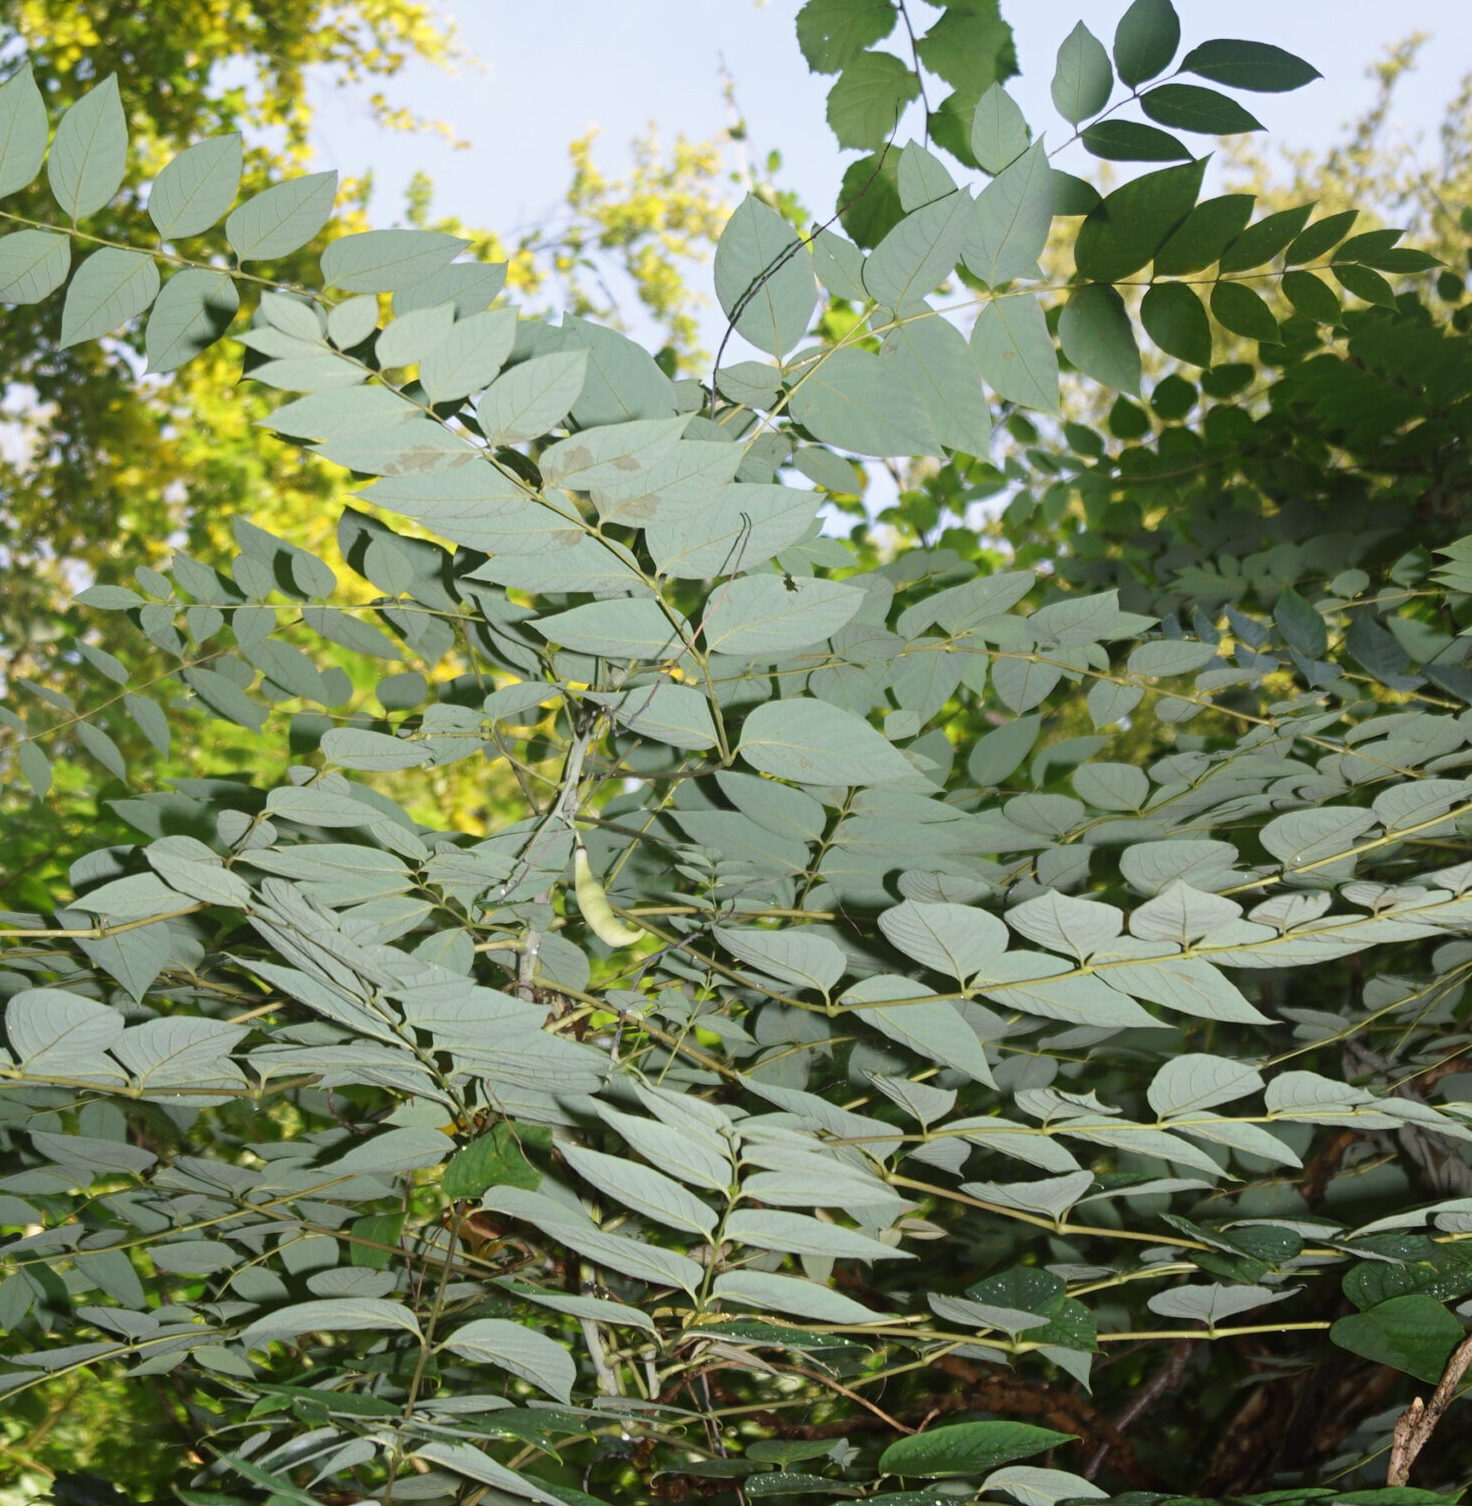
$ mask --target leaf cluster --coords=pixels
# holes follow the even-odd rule
[[[916,1506],[987,1492],[1030,1506],[1077,1500],[1425,1503],[1449,1499],[1466,1442],[1428,1453],[1428,1489],[1367,1487],[1407,1386],[1453,1375],[1471,1289],[1465,980],[1472,965],[1472,682],[1464,659],[1472,545],[1452,528],[1412,549],[1420,517],[1384,457],[1406,430],[1419,465],[1451,450],[1465,416],[1463,337],[1385,281],[1423,271],[1425,258],[1336,217],[1199,198],[1201,163],[1150,170],[1100,199],[1062,182],[999,87],[1010,39],[988,8],[968,0],[916,41],[916,57],[961,95],[975,189],[911,143],[859,232],[802,235],[755,197],[733,214],[715,260],[716,295],[756,358],[677,380],[633,340],[593,320],[522,315],[458,237],[424,228],[338,234],[299,287],[252,269],[296,254],[331,222],[333,182],[308,174],[238,197],[239,157],[227,137],[198,143],[161,168],[148,203],[162,245],[97,245],[89,223],[118,189],[128,148],[118,86],[101,82],[48,129],[25,73],[5,85],[0,180],[20,192],[44,167],[55,208],[3,296],[59,297],[68,340],[91,342],[138,318],[156,368],[204,358],[231,331],[278,438],[352,478],[336,539],[352,588],[313,551],[237,515],[228,570],[186,554],[80,593],[161,658],[152,686],[94,648],[104,697],[32,719],[0,707],[18,772],[41,800],[80,750],[130,788],[111,808],[129,832],[72,862],[65,890],[3,916],[3,1120],[0,1393],[25,1398],[89,1369],[181,1379],[195,1452],[181,1500],[594,1500],[814,1494]],[[1043,485],[1085,520],[1001,558],[970,540],[893,551],[825,530],[825,502],[854,497],[863,460],[930,460],[933,489]],[[1080,25],[1060,49],[1053,101],[1071,127],[1101,115],[1118,77],[1156,120],[1236,121],[1203,85],[1155,85],[1180,46],[1173,7],[1136,0],[1108,51]],[[811,0],[798,40],[834,86],[841,146],[887,138],[905,60],[872,50],[905,16],[888,4]],[[101,727],[124,715],[162,753],[179,708],[280,749],[282,776],[255,783],[224,768],[155,788]],[[523,797],[512,817],[463,832],[409,801],[452,766],[509,771]],[[1263,44],[1204,41],[1179,66],[1228,89],[1293,88],[1313,70]],[[1288,351],[1261,411],[1234,399],[1257,373],[1211,363],[1214,329]],[[1106,435],[1054,417],[1063,364],[1122,394]],[[1312,276],[1336,311],[1289,330],[1247,284]],[[1289,1418],[1336,1375],[1349,1382],[1307,1438],[1239,1408],[1249,1375]],[[1143,426],[1137,329],[1202,375],[1155,387]],[[1440,361],[1393,425],[1365,403],[1429,350]],[[1009,476],[988,461],[993,421],[1042,414]],[[1058,221],[1072,222],[1073,280],[1048,287],[1038,260]],[[1280,498],[1240,441],[1250,431],[1304,487]],[[1350,537],[1321,539],[1306,520],[1332,498]],[[1133,1393],[1160,1419],[1126,1435],[1115,1420]]]

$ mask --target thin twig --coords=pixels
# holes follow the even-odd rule
[[[1418,1455],[1428,1442],[1451,1401],[1460,1382],[1472,1363],[1472,1338],[1467,1338],[1452,1352],[1441,1379],[1428,1402],[1416,1397],[1394,1425],[1386,1485],[1395,1487],[1407,1485],[1410,1471]]]

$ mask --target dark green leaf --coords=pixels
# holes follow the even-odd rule
[[[1347,210],[1326,217],[1310,225],[1299,234],[1290,245],[1285,259],[1290,266],[1314,260],[1328,252],[1344,238],[1358,216],[1358,210]]]
[[[1228,331],[1254,340],[1274,342],[1281,338],[1278,325],[1267,305],[1260,296],[1244,283],[1221,281],[1214,285],[1210,299],[1212,316]]]
[[[1140,361],[1130,318],[1119,295],[1112,287],[1092,283],[1074,290],[1059,319],[1059,340],[1064,354],[1078,369],[1106,386],[1135,395],[1139,393]]]
[[[1196,291],[1184,282],[1154,283],[1146,292],[1141,308],[1142,323],[1150,337],[1160,349],[1185,361],[1204,367],[1211,365],[1212,345],[1210,321]]]
[[[1080,273],[1087,278],[1110,283],[1129,277],[1151,262],[1194,207],[1205,167],[1205,159],[1144,174],[1111,193],[1087,216],[1075,242],[1075,258]]]
[[[1305,61],[1273,45],[1233,39],[1219,39],[1202,43],[1186,54],[1180,65],[1182,71],[1191,72],[1221,85],[1258,92],[1285,92],[1297,89],[1320,77],[1320,73]]]
[[[983,4],[950,5],[919,41],[917,48],[922,65],[942,78],[954,88],[973,97],[1017,72],[1011,27],[1000,16],[995,0],[983,0]]]
[[[1054,168],[1051,174],[1054,196],[1053,212],[1055,216],[1085,216],[1102,202],[1102,197],[1094,186],[1086,180]]]
[[[1311,203],[1272,214],[1247,228],[1220,257],[1220,271],[1225,273],[1249,270],[1265,264],[1282,251],[1302,230],[1313,208]]]
[[[1286,273],[1282,280],[1282,291],[1297,311],[1319,322],[1334,325],[1341,324],[1341,310],[1339,298],[1323,279],[1312,271],[1294,270]]]
[[[920,92],[919,78],[900,59],[888,53],[863,53],[845,68],[828,94],[827,119],[839,145],[876,150],[892,138],[904,109]]]
[[[1230,244],[1237,239],[1250,217],[1256,198],[1250,194],[1232,194],[1201,201],[1169,238],[1155,257],[1154,268],[1157,275],[1185,275],[1203,270],[1217,261]]]
[[[1203,134],[1226,135],[1262,130],[1262,124],[1234,100],[1216,91],[1188,84],[1163,84],[1145,93],[1140,100],[1146,115],[1162,125]]]
[[[896,25],[897,11],[891,0],[808,0],[797,13],[796,28],[799,46],[811,70],[820,73],[837,72],[856,59],[863,51],[888,35]]]
[[[1011,1421],[982,1421],[933,1427],[890,1444],[881,1455],[878,1466],[882,1473],[933,1477],[959,1475],[979,1475],[1011,1460],[1026,1457],[1075,1441],[1074,1435]]]
[[[1394,290],[1381,274],[1368,267],[1353,263],[1334,263],[1331,268],[1334,276],[1346,290],[1363,300],[1393,309],[1397,307]]]
[[[904,212],[898,189],[898,168],[901,152],[887,145],[880,153],[867,155],[851,163],[844,173],[837,200],[841,224],[853,242],[861,248],[873,248],[902,217]]]
[[[1174,161],[1193,157],[1190,148],[1164,131],[1136,122],[1120,120],[1103,120],[1085,129],[1081,137],[1083,145],[1092,155],[1106,160],[1129,161]]]
[[[1174,56],[1180,40],[1180,22],[1171,0],[1134,0],[1117,24],[1113,48],[1114,64],[1123,83],[1132,88],[1163,72]]]
[[[1442,1303],[1423,1293],[1395,1297],[1366,1311],[1338,1319],[1330,1329],[1330,1337],[1339,1346],[1379,1364],[1390,1365],[1432,1385],[1440,1380],[1452,1351],[1465,1336],[1461,1323]]]

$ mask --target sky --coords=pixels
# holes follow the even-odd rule
[[[827,79],[808,74],[792,33],[797,0],[557,0],[439,0],[440,12],[455,18],[466,48],[480,61],[451,78],[433,67],[415,65],[383,87],[392,103],[447,122],[471,145],[459,152],[432,136],[381,132],[372,121],[365,89],[319,88],[315,166],[357,176],[371,166],[375,176],[374,222],[402,223],[404,189],[415,170],[425,169],[436,182],[434,209],[507,234],[538,222],[558,205],[568,178],[566,143],[594,125],[602,129],[597,161],[610,176],[624,171],[629,141],[653,122],[666,134],[705,140],[728,125],[722,69],[731,76],[756,156],[779,147],[785,160],[778,184],[795,190],[814,213],[829,212],[844,164],[856,154],[837,152],[823,117]],[[1429,139],[1472,60],[1472,6],[1464,0],[1318,0],[1177,0],[1185,46],[1222,34],[1275,43],[1309,60],[1325,77],[1292,95],[1239,95],[1279,142],[1321,150],[1372,97],[1365,69],[1392,44],[1419,30],[1431,38],[1397,108],[1395,129]],[[1108,44],[1125,0],[1003,0],[1003,12],[1016,31],[1022,77],[1008,86],[1029,120],[1044,129],[1062,129],[1047,97],[1057,45],[1080,17]],[[940,13],[919,0],[913,7],[922,18]]]

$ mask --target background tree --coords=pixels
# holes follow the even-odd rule
[[[54,894],[4,927],[4,1251],[2,1388],[23,1424],[57,1385],[93,1368],[150,1387],[184,1441],[172,1487],[182,1500],[601,1500],[824,1495],[910,1506],[985,1493],[1036,1506],[1078,1499],[1437,1502],[1466,1475],[1465,1436],[1435,1423],[1466,1371],[1467,1028],[1467,542],[1426,491],[1456,483],[1467,364],[1449,287],[1422,301],[1431,258],[1337,216],[1199,196],[1202,165],[1175,134],[1241,124],[1240,95],[1307,82],[1311,66],[1265,43],[1186,38],[1167,0],[1135,0],[1106,46],[1082,22],[1059,47],[1053,102],[1092,149],[1144,169],[1108,197],[1056,172],[1002,85],[1012,69],[1006,26],[971,0],[910,41],[911,15],[877,0],[809,0],[797,28],[841,144],[866,151],[832,223],[805,236],[753,194],[720,236],[714,285],[733,328],[760,354],[692,380],[594,320],[517,315],[494,268],[432,228],[336,235],[299,288],[251,270],[299,253],[327,218],[323,184],[298,176],[240,201],[219,144],[162,170],[148,212],[217,195],[215,241],[120,249],[71,273],[60,318],[80,343],[146,314],[144,338],[216,346],[225,284],[266,285],[237,337],[277,435],[358,478],[336,537],[348,588],[314,551],[236,517],[228,569],[188,557],[79,598],[143,633],[169,673],[128,710],[141,726],[185,704],[278,750],[281,773],[154,783],[145,765],[116,811],[134,835],[79,856]],[[100,82],[62,117],[49,151],[50,236],[83,237],[121,182],[122,122]],[[863,459],[895,462],[897,548],[822,532],[824,498],[852,499]],[[467,832],[429,810],[438,769],[509,770],[520,808]],[[47,131],[25,74],[7,84],[0,182],[34,180]],[[1008,492],[1014,554],[945,521],[984,493]],[[1062,366],[1116,393],[1103,430],[1058,412]],[[10,722],[17,770],[44,793],[48,740]],[[889,142],[898,108],[924,91],[934,147]],[[1195,372],[1147,377],[1136,330]],[[1039,265],[1056,227],[1073,249],[1064,278]],[[165,1489],[156,1459],[133,1493]],[[994,414],[1020,448],[993,450]]]

